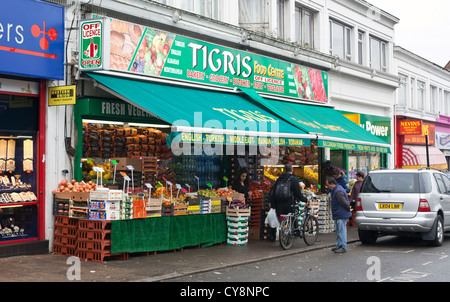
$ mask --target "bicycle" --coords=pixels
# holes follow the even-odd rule
[[[305,242],[308,246],[314,245],[317,240],[319,232],[319,227],[318,220],[311,212],[308,202],[305,206],[304,211],[300,211],[300,206],[296,204],[292,206],[294,210],[293,213],[286,214],[284,215],[280,215],[281,222],[279,228],[279,239],[281,247],[286,250],[292,246],[295,237],[303,238]],[[295,220],[293,219],[298,219],[299,221],[297,229],[294,226]],[[302,217],[304,220],[300,221]]]

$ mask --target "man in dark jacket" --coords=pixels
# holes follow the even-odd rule
[[[337,169],[336,168],[333,172],[333,176],[338,184],[344,189],[346,193],[350,193],[350,188],[349,183],[344,173]]]
[[[293,169],[292,165],[288,164],[284,166],[285,173],[281,174],[271,189],[269,195],[269,199],[271,207],[276,209],[277,216],[279,217],[280,214],[287,214],[293,212],[292,205],[299,201],[307,202],[307,198],[302,194],[299,183],[298,179],[293,173]],[[277,199],[275,192],[278,184],[285,180],[290,181],[290,188],[291,198],[287,201],[281,201]]]
[[[331,249],[336,253],[345,253],[347,244],[347,231],[346,226],[348,219],[351,215],[350,207],[347,194],[345,190],[337,183],[336,179],[332,178],[328,178],[328,184],[331,190],[331,203],[332,217],[336,224],[336,230],[337,240],[336,247]]]

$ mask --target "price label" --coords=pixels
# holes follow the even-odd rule
[[[181,185],[179,184],[177,184],[175,185],[178,190],[180,190],[181,189]]]
[[[208,183],[207,182],[207,186],[211,188],[212,188],[212,184]]]
[[[111,160],[111,163],[115,165],[117,165],[118,164],[116,160]]]

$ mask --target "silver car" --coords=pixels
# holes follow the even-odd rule
[[[444,233],[450,229],[450,181],[445,174],[437,170],[426,168],[422,168],[417,170],[407,169],[383,170],[376,170],[369,172],[362,185],[357,201],[357,210],[356,219],[360,241],[365,244],[374,244],[380,234],[389,234],[404,235],[419,234],[423,240],[427,240],[432,245],[439,246],[443,243]]]

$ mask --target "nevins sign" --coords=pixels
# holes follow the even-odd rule
[[[64,80],[64,7],[62,6],[34,0],[2,0],[0,12],[0,73],[13,74],[43,78]]]
[[[420,120],[399,120],[398,123],[398,134],[401,135],[422,135],[422,121]]]

